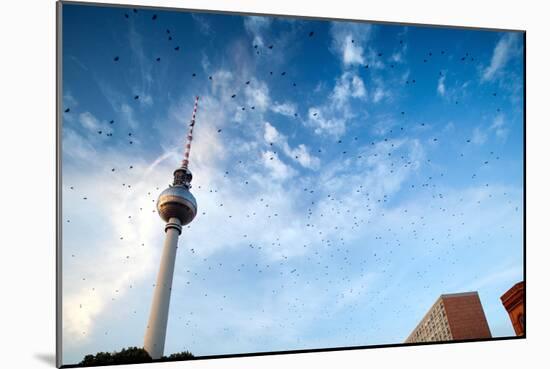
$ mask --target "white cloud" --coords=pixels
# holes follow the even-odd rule
[[[487,138],[487,136],[479,127],[475,127],[472,134],[472,142],[478,145],[480,145],[486,142]]]
[[[104,176],[101,167],[88,167],[89,172],[76,174],[70,167],[67,175],[76,190],[64,190],[65,199],[63,211],[65,219],[78,220],[80,210],[86,213],[86,224],[94,224],[102,233],[92,233],[84,239],[80,237],[79,226],[66,226],[64,232],[63,328],[65,346],[74,346],[91,338],[100,317],[112,303],[126,294],[129,285],[138,285],[144,276],[152,271],[153,261],[159,249],[153,246],[161,241],[158,233],[159,221],[151,221],[151,201],[156,195],[147,196],[147,192],[156,187],[158,176],[152,175],[162,166],[161,172],[167,172],[166,159],[172,157],[174,153],[164,154],[149,166],[137,158],[108,154],[104,152],[93,151],[87,153],[86,160],[92,163],[114,162],[127,168],[131,163],[134,167],[134,173],[128,173],[123,180],[127,183],[132,183],[132,189],[122,185],[117,181],[96,179]],[[86,142],[81,139],[76,141],[67,140],[63,144],[70,156],[76,152],[74,146]],[[84,193],[89,200],[81,200]],[[146,210],[136,212],[139,207]],[[75,203],[82,203],[75,209]],[[104,233],[109,234],[111,238],[105,237]],[[77,274],[84,278],[74,278]],[[129,214],[133,215],[132,219],[127,218]]]
[[[135,119],[134,112],[133,108],[129,105],[125,103],[122,103],[118,109],[119,113],[124,117],[126,123],[133,129],[137,129],[139,126],[139,122]]]
[[[351,110],[350,104],[353,99],[360,100],[367,100],[367,91],[363,81],[355,72],[345,71],[337,80],[331,92],[328,97],[328,103],[324,105],[312,107],[308,108],[308,116],[305,125],[313,128],[315,133],[319,135],[327,134],[338,137],[345,133],[346,129],[346,123],[357,114]]]
[[[79,115],[79,120],[82,125],[87,129],[91,131],[96,131],[100,128],[100,124],[98,120],[90,113],[88,112],[84,112]]]
[[[297,109],[295,104],[287,102],[283,102],[285,103],[275,103],[270,107],[273,112],[286,116],[292,117],[296,113]]]
[[[91,136],[99,139],[105,134],[109,133],[112,131],[111,127],[107,123],[103,121],[99,121],[94,115],[89,112],[84,112],[79,114],[78,119],[79,123],[88,131]],[[101,132],[101,134],[98,133]]]
[[[392,54],[390,58],[393,62],[399,63],[403,61],[402,53],[400,52],[396,52]]]
[[[383,98],[389,96],[389,93],[381,87],[379,86],[377,86],[374,91],[373,96],[373,102],[376,103],[380,102]]]
[[[306,145],[300,143],[297,147],[293,148],[288,144],[288,138],[277,131],[277,129],[268,122],[265,122],[264,126],[265,126],[264,138],[267,143],[281,148],[286,156],[292,160],[300,164],[302,167],[312,169],[318,169],[320,164],[320,159],[312,155]]]
[[[63,127],[63,144],[62,146],[63,154],[76,159],[87,162],[90,158],[94,158],[96,154],[96,149],[90,142],[79,135],[73,130],[67,127]]]
[[[502,140],[506,140],[508,134],[508,130],[505,123],[503,114],[499,114],[494,118],[493,122],[489,128],[489,130],[490,130],[494,131],[496,136],[500,139]]]
[[[352,41],[352,35],[346,35],[345,39],[342,46],[342,57],[343,63],[347,65],[352,64],[364,64],[363,52],[363,48],[360,46],[356,46]]]
[[[363,44],[369,40],[371,31],[371,26],[367,24],[336,22],[332,22],[331,25],[330,31],[332,38],[331,49],[339,56],[341,61],[344,66],[351,66],[365,63],[364,50]]]
[[[315,133],[319,135],[327,134],[336,137],[338,137],[345,133],[346,127],[346,121],[344,118],[336,116],[325,117],[324,112],[331,114],[331,110],[325,110],[324,107],[312,107],[308,109],[308,119],[305,125],[313,127]]]
[[[377,77],[373,77],[373,82],[375,86],[373,91],[371,94],[372,101],[375,103],[378,103],[384,99],[389,99],[393,96],[390,90],[386,88],[386,83],[385,79]]]
[[[149,107],[153,105],[153,96],[149,95],[140,95],[139,98],[139,102],[140,104],[145,106],[149,106]]]
[[[143,39],[140,33],[136,30],[133,22],[129,22],[129,28],[128,39],[132,57],[137,63],[138,68],[137,70],[138,74],[136,80],[137,82],[132,88],[134,95],[140,95],[141,102],[139,103],[149,107],[152,103],[152,98],[150,95],[151,88],[153,84],[154,80],[152,76],[153,60],[152,56],[146,54],[145,48],[143,46]]]
[[[510,58],[518,53],[520,37],[517,33],[507,33],[501,37],[494,49],[490,64],[484,70],[482,76],[482,81],[489,81],[494,79],[501,72],[508,62]]]
[[[212,31],[211,26],[209,22],[206,17],[198,13],[191,13],[192,18],[196,23],[201,33],[205,34],[206,35],[210,35]]]
[[[268,108],[271,103],[269,89],[266,83],[262,81],[257,81],[256,79],[252,79],[250,84],[246,86],[244,91],[246,99],[246,103],[248,107],[254,106],[258,111],[263,112]]]
[[[264,46],[264,34],[269,28],[272,22],[272,18],[268,17],[258,16],[249,16],[244,18],[244,25],[245,29],[249,34],[253,36],[253,45],[256,45],[260,47]]]
[[[286,180],[296,175],[297,173],[294,169],[289,166],[285,164],[279,159],[278,155],[272,152],[265,152],[265,150],[262,154],[262,160],[264,165],[268,170],[268,175],[277,180],[282,181]]]
[[[273,127],[269,122],[265,122],[265,129],[264,138],[266,142],[271,143],[277,143],[281,140],[281,136],[275,127]]]
[[[203,70],[203,71],[207,73],[210,67],[210,61],[207,55],[203,52],[201,59],[201,66]]]
[[[498,140],[505,141],[507,138],[509,130],[506,126],[505,120],[503,114],[498,114],[493,120],[492,124],[488,127],[483,128],[479,127],[475,127],[472,134],[472,142],[479,145],[483,144],[486,142],[490,135],[494,133],[494,134]]]
[[[67,91],[63,96],[63,108],[73,108],[77,106],[78,106],[78,102],[74,97],[70,91]]]
[[[493,268],[493,270],[488,270],[486,275],[478,279],[469,281],[471,282],[456,289],[460,291],[478,291],[487,287],[488,286],[497,286],[505,283],[510,285],[523,278],[523,268],[519,265],[515,264],[515,265],[502,266],[499,268]]]
[[[335,85],[330,98],[332,102],[336,108],[341,109],[348,104],[350,98],[362,99],[366,98],[366,91],[363,80],[355,73],[348,72],[344,72]]]
[[[441,96],[445,96],[446,91],[445,82],[445,75],[441,75],[438,80],[437,91],[437,93]]]

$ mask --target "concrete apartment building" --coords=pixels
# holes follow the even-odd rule
[[[477,292],[463,292],[465,293],[445,294],[440,296],[429,310],[421,321],[408,337],[405,341],[406,343],[444,341],[491,338],[491,333]]]

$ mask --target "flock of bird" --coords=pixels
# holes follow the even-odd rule
[[[284,301],[283,313],[265,307],[248,318],[251,324],[257,319],[263,332],[257,340],[261,342],[267,330],[283,331],[305,329],[301,322],[310,320],[324,327],[325,337],[335,337],[336,342],[314,338],[309,340],[298,334],[295,342],[272,349],[292,349],[373,344],[385,331],[384,322],[373,318],[381,315],[380,306],[390,306],[383,313],[389,316],[405,315],[416,301],[393,305],[391,295],[387,291],[396,288],[410,288],[415,291],[455,292],[442,290],[468,262],[458,251],[460,239],[468,228],[469,215],[463,207],[454,208],[448,201],[443,180],[454,168],[442,169],[434,165],[433,174],[411,181],[402,191],[411,196],[429,200],[423,209],[404,208],[398,215],[392,207],[394,198],[402,195],[383,190],[377,192],[358,182],[351,181],[349,191],[342,193],[330,193],[322,184],[311,181],[307,187],[287,189],[304,201],[300,222],[306,243],[286,246],[278,236],[268,245],[244,233],[241,241],[248,256],[243,260],[231,256],[234,251],[202,257],[199,245],[185,245],[185,237],[180,243],[178,260],[188,265],[183,280],[175,280],[175,295],[190,296],[190,300],[201,299],[209,303],[208,314],[226,314],[246,292],[247,284],[255,284],[257,280],[270,280],[264,292],[274,304],[278,297]],[[390,129],[381,141],[372,141],[360,150],[355,148],[359,137],[343,138],[334,142],[330,148],[318,147],[312,151],[322,155],[327,149],[337,149],[342,157],[360,165],[367,160],[376,159],[387,165],[386,176],[412,171],[418,165],[431,166],[432,158],[417,158],[397,141],[411,131],[425,127],[425,123],[412,124],[406,120],[408,111],[399,109],[402,120],[401,126]],[[195,221],[208,222],[208,218],[225,217],[228,223],[255,226],[296,215],[261,196],[252,198],[243,213],[234,213],[231,206],[224,206],[222,193],[227,193],[225,188],[212,188],[201,185],[201,178],[194,178],[193,192],[198,201],[211,195],[220,200],[215,208],[201,209]],[[181,304],[173,296],[170,326],[177,326],[188,332],[190,350],[205,342],[200,342],[204,319],[196,319],[203,311],[185,298]],[[492,151],[480,163],[468,163],[461,152],[456,159],[459,166],[476,168],[470,172],[471,185],[490,189],[489,179],[484,178],[482,167],[501,160],[499,154]],[[254,179],[239,177],[239,169],[255,158],[243,157],[236,166],[224,172],[224,183],[252,187]],[[490,192],[487,199],[476,200],[480,210],[486,202],[499,201],[519,211],[517,200],[505,192]],[[113,164],[107,181],[117,181],[129,191],[135,191],[131,184],[119,180],[135,170],[133,164],[123,168]],[[125,141],[133,146],[137,132],[124,132],[114,136],[116,123],[112,118],[109,130],[100,129],[95,134]],[[156,196],[167,184],[159,183],[142,195],[151,200],[149,208],[138,207],[135,212],[150,212],[155,217]],[[490,232],[506,232],[502,226],[499,230],[488,230],[486,239],[470,239],[466,242],[472,253],[490,244]],[[223,285],[225,280],[240,281],[242,285],[231,285],[225,282],[226,292],[204,290],[201,286],[213,278]],[[148,17],[160,27],[161,18],[150,11],[134,10],[122,12],[125,19],[142,15]],[[246,338],[241,338],[237,332],[229,336],[232,325],[229,321],[227,326],[219,327],[225,337],[229,337],[246,350]],[[445,236],[431,234],[431,222],[445,218],[447,227]],[[277,52],[277,43],[269,43],[265,46],[252,44],[250,52],[257,55],[265,48]],[[148,301],[130,309],[134,315],[146,316],[150,307]],[[238,105],[238,90],[228,96],[235,101],[235,110],[255,110],[255,106]],[[438,54],[446,56],[447,50],[433,51],[427,50],[421,63],[427,63]],[[267,250],[280,250],[280,259],[268,261],[261,255]],[[73,185],[66,187],[85,201],[96,201]],[[446,265],[449,272],[434,279],[432,272],[439,265]],[[131,267],[132,254],[127,254],[120,261],[119,268]],[[407,250],[409,244],[424,244],[422,255]],[[214,75],[202,75],[195,71],[188,73],[190,77],[213,81]],[[374,289],[369,286],[373,269],[381,276]],[[175,42],[177,33],[172,29],[166,29],[166,41]],[[281,154],[271,142],[269,160],[274,160]],[[474,56],[467,52],[458,60],[462,63],[474,62]],[[386,219],[397,215],[404,221],[394,226]],[[409,78],[402,83],[410,87],[418,83],[417,78]],[[269,71],[269,76],[277,75],[286,79],[286,71]],[[321,304],[316,316],[310,315],[314,303]],[[310,291],[326,299],[310,301]],[[313,41],[316,33],[308,30],[303,36]],[[303,253],[284,253],[289,248],[301,248]],[[411,269],[401,271],[395,267],[397,261]],[[183,51],[183,45],[173,43],[173,52]],[[123,292],[117,289],[112,291],[113,302]],[[329,227],[330,219],[348,219]],[[112,63],[119,63],[124,56],[113,55]],[[440,143],[441,137],[430,137],[429,142]],[[84,275],[82,285],[93,290]],[[354,239],[354,235],[363,235],[364,243]],[[138,94],[128,97],[129,101],[141,99]],[[128,222],[132,223],[136,215],[128,213]],[[191,223],[184,232],[191,232],[196,223]],[[295,81],[289,81],[291,88],[300,88]],[[64,114],[73,114],[70,107],[65,107]],[[364,296],[368,297],[372,304],[364,305]],[[154,62],[163,63],[161,57],[154,57]],[[365,324],[363,331],[357,329],[357,324]],[[384,52],[377,52],[377,58],[384,58]],[[249,85],[252,79],[244,79],[243,85]],[[215,128],[218,134],[223,135],[223,128]],[[463,144],[474,145],[468,137]],[[339,325],[330,324],[338,316]],[[118,235],[120,241],[125,242],[124,235]],[[356,294],[363,295],[361,299],[353,299]],[[126,293],[135,285],[129,283]],[[460,203],[469,201],[460,197]],[[70,258],[79,258],[73,252]],[[200,111],[197,120],[200,125]]]

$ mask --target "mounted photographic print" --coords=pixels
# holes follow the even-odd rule
[[[292,15],[246,14],[215,11],[58,2],[58,226],[57,365],[67,367],[167,361],[357,348],[382,348],[390,346],[525,338],[524,265],[525,131],[525,32],[355,20],[323,19]]]

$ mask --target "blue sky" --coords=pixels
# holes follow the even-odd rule
[[[63,228],[63,363],[77,363],[86,354],[142,345],[163,241],[163,223],[154,210],[157,195],[172,181],[172,171],[179,165],[195,95],[201,95],[189,165],[194,175],[192,191],[200,207],[197,217],[182,233],[176,262],[165,354],[189,349],[195,356],[403,342],[440,294],[475,290],[479,293],[493,336],[513,336],[513,330],[499,297],[523,276],[523,37],[519,33],[196,13],[72,5],[63,5],[63,106],[62,131]]]

